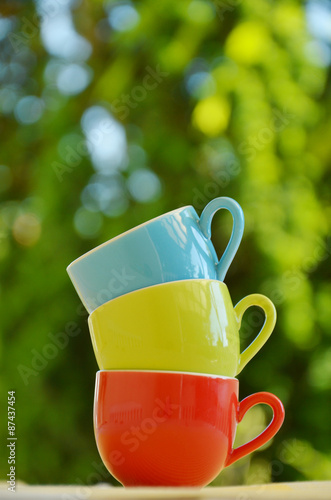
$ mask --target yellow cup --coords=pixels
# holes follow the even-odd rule
[[[164,283],[135,291],[112,300],[95,309],[89,317],[89,326],[95,355],[100,369],[115,370],[162,370],[195,372],[235,377],[262,347],[273,331],[276,320],[276,311],[272,302],[265,295],[253,294],[243,298],[234,308],[226,284],[216,280],[195,279]],[[265,312],[265,323],[255,339],[241,354],[239,331],[243,314],[251,306],[259,306]]]

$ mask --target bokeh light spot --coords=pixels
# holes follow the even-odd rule
[[[312,385],[322,390],[331,390],[331,347],[325,351],[320,352],[314,357],[310,365],[309,370],[309,378]]]
[[[305,53],[307,58],[310,62],[316,66],[321,67],[328,67],[331,63],[331,47],[324,42],[319,40],[317,40],[308,42],[305,46]]]
[[[123,196],[120,197],[111,199],[107,207],[103,210],[102,209],[103,214],[107,216],[107,217],[114,218],[118,217],[127,211],[129,204],[127,197]]]
[[[10,32],[12,29],[13,24],[11,20],[7,18],[3,17],[0,16],[0,41],[6,38],[6,37]]]
[[[103,224],[103,219],[101,214],[96,212],[92,212],[88,210],[81,206],[76,212],[74,218],[74,225],[75,229],[80,236],[87,239],[96,237],[99,234]]]
[[[308,301],[298,300],[297,303],[292,303],[290,308],[286,310],[284,315],[286,336],[299,348],[304,349],[311,349],[317,339],[314,330],[314,323],[313,319],[314,313],[311,305]]]
[[[124,32],[132,30],[135,26],[139,23],[140,17],[137,11],[132,4],[122,3],[124,4],[115,5],[111,10],[108,17],[110,26],[116,31]]]
[[[25,213],[18,216],[14,222],[12,231],[14,239],[23,246],[29,247],[35,245],[39,239],[41,234],[41,222],[39,218],[35,214],[31,213]]]
[[[188,15],[191,20],[198,24],[202,24],[209,23],[215,16],[215,12],[211,4],[204,1],[198,0],[193,0],[188,7]]]
[[[160,196],[161,192],[161,183],[157,175],[153,172],[147,169],[138,169],[131,174],[128,180],[128,188],[131,194],[134,199],[140,202],[150,202],[154,200]]]
[[[91,78],[90,73],[87,68],[81,65],[77,64],[69,64],[62,67],[59,72],[57,78],[57,85],[60,92],[65,95],[76,95],[82,92],[87,87],[90,82]]]
[[[125,169],[127,164],[127,146],[125,129],[106,109],[101,106],[92,106],[85,111],[82,117],[81,123],[86,139],[86,143],[95,169],[101,173],[111,173],[117,170]]]
[[[100,183],[91,183],[86,186],[83,191],[81,197],[82,202],[85,207],[89,210],[93,212],[97,212],[102,210],[106,207],[108,203],[111,198],[111,189],[104,184],[99,182]]]
[[[160,56],[162,66],[167,70],[172,71],[178,71],[183,69],[189,62],[192,55],[190,47],[185,40],[178,39],[174,39],[167,45],[161,54],[161,58]]]
[[[321,1],[311,0],[307,2],[306,8],[306,12],[308,27],[311,33],[318,39],[323,40],[327,42],[331,42],[331,12],[330,3],[327,1]]]
[[[116,217],[124,213],[127,209],[129,205],[129,201],[127,195],[127,191],[125,188],[123,177],[119,174],[115,175],[110,175],[94,174],[91,178],[89,183],[83,191],[81,197],[82,203],[85,208],[93,212],[101,212],[108,217]]]
[[[70,11],[67,9],[63,9],[56,15],[44,17],[41,26],[41,33],[44,45],[47,51],[52,55],[70,60],[83,61],[88,59],[91,54],[92,50],[91,44],[83,37],[76,32]]]
[[[18,121],[23,124],[32,124],[38,121],[41,117],[43,113],[44,109],[44,104],[42,100],[35,96],[26,96],[19,100],[15,108],[15,116]]]
[[[215,82],[213,78],[210,73],[204,71],[200,71],[192,74],[187,78],[186,83],[186,87],[189,93],[193,96],[199,99],[205,98],[215,93],[216,87]]]
[[[147,158],[146,152],[145,151],[142,147],[137,144],[133,143],[129,143],[128,146],[128,152],[129,160],[131,164],[136,166],[141,166],[145,165]]]
[[[17,102],[18,96],[18,95],[15,89],[8,86],[9,87],[3,88],[0,91],[0,108],[2,113],[6,115],[7,114],[11,113],[14,109]]]
[[[228,36],[226,43],[226,54],[236,62],[247,64],[249,65],[259,63],[265,60],[267,52],[270,46],[270,40],[268,32],[264,25],[256,22],[244,22],[235,27]]]
[[[193,117],[192,117],[194,126],[206,135],[211,137],[216,136],[227,128],[230,116],[230,106],[227,100],[219,96],[211,96],[199,102],[193,112]]]
[[[15,220],[21,212],[20,211],[20,206],[18,202],[14,201],[9,201],[1,205],[0,216],[1,216],[1,220],[5,225],[8,228],[12,228],[13,225]]]

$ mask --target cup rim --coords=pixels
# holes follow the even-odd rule
[[[67,267],[66,270],[71,277],[70,271],[72,267],[79,261],[87,257],[91,254],[97,251],[106,246],[114,241],[119,239],[127,235],[132,232],[141,228],[144,226],[149,224],[163,217],[182,211],[186,209],[191,208],[195,211],[194,207],[191,205],[186,205],[160,215],[147,221],[136,226],[114,237],[99,245],[73,260]]]
[[[164,286],[169,286],[176,283],[189,282],[200,282],[207,283],[214,282],[218,284],[228,290],[227,286],[224,282],[217,279],[199,278],[192,278],[190,279],[186,279],[170,281],[161,283],[157,283],[146,287],[141,288],[125,293],[107,301],[97,307],[89,313],[88,321],[93,320],[92,316],[98,311],[102,308],[107,307],[108,304],[122,298],[132,294],[144,291],[152,288]]]
[[[179,375],[198,376],[211,378],[218,379],[222,379],[240,381],[235,377],[228,377],[230,376],[212,374],[197,372],[176,371],[164,370],[137,370],[121,369],[123,370],[116,369],[114,370],[108,369],[97,370],[96,375],[103,372],[116,373],[154,373],[175,374]]]

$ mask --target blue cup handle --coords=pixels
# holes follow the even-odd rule
[[[216,264],[216,269],[219,280],[223,281],[228,270],[238,249],[243,236],[244,226],[244,216],[241,206],[234,200],[227,197],[218,197],[209,202],[204,209],[198,222],[201,230],[205,237],[210,240],[211,238],[211,225],[214,214],[221,209],[225,209],[229,211],[233,218],[233,227],[231,236],[228,244],[220,260]]]

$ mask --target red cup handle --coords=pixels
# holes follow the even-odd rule
[[[225,465],[225,468],[243,457],[257,449],[270,440],[279,430],[284,420],[285,412],[282,402],[273,394],[266,392],[261,392],[248,396],[239,403],[237,417],[237,422],[240,423],[244,416],[249,409],[258,404],[267,404],[273,409],[273,417],[269,425],[262,433],[252,440],[245,444],[235,449],[232,449],[227,458]]]

